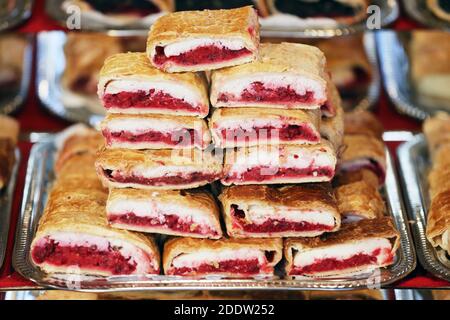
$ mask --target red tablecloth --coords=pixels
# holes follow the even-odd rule
[[[4,265],[0,272],[0,290],[4,290],[8,288],[21,288],[33,286],[33,283],[24,279],[13,270],[12,263],[12,251],[14,243],[15,229],[20,209],[25,176],[26,166],[29,151],[31,147],[31,143],[20,143],[19,146],[22,152],[22,160],[16,189],[13,202],[11,225],[8,242],[7,257]],[[20,122],[23,131],[59,131],[70,124],[66,121],[62,120],[52,115],[41,106],[36,95],[36,91],[33,75],[33,80],[27,101],[23,107],[15,116]],[[421,126],[419,122],[395,112],[386,95],[382,93],[375,112],[384,124],[386,130],[406,130],[419,131]],[[45,30],[64,30],[61,26],[50,18],[45,12],[44,7],[44,0],[37,0],[34,5],[32,18],[18,29],[22,32],[28,32],[33,33]],[[410,275],[395,285],[397,287],[407,288],[444,287],[450,287],[450,283],[434,278],[418,266],[418,268]],[[390,27],[400,30],[407,30],[420,27],[417,23],[402,15],[402,17]]]

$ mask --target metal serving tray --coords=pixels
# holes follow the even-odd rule
[[[350,34],[366,30],[366,20],[352,25],[340,25],[324,27],[325,26],[298,26],[293,24],[277,25],[280,23],[268,21],[260,18],[261,26],[261,35],[268,37],[291,37],[295,38],[302,37],[310,37],[317,38],[330,37]],[[140,22],[117,26],[117,24],[108,23],[95,18],[82,15],[81,24],[81,30],[88,30],[141,29],[147,30],[152,20],[148,19],[145,23]],[[395,21],[399,15],[399,6],[397,0],[372,0],[371,4],[380,8],[380,27],[384,27]],[[62,4],[65,0],[54,0],[46,2],[46,9],[48,14],[65,26],[67,19],[67,13],[62,10]]]
[[[27,19],[31,16],[31,12],[33,1],[31,0],[13,0],[13,6],[8,10],[4,11],[0,11],[0,32],[14,27],[21,23]]]
[[[4,261],[8,239],[12,203],[14,195],[15,188],[17,177],[18,169],[20,162],[21,156],[20,152],[17,147],[15,150],[15,161],[9,182],[5,189],[0,191],[0,269],[2,266]]]
[[[434,248],[428,241],[426,237],[426,226],[428,209],[430,204],[428,182],[427,175],[431,164],[428,153],[427,144],[423,134],[419,134],[410,141],[405,143],[398,148],[398,154],[400,165],[400,169],[408,210],[410,217],[414,222],[413,229],[414,238],[419,260],[423,267],[436,276],[445,280],[450,281],[450,260],[445,254],[444,250]]]
[[[426,26],[437,29],[444,29],[450,32],[450,23],[444,20],[440,19],[430,10],[426,4],[426,0],[403,0],[403,5],[405,9],[409,16]]]
[[[39,219],[42,214],[53,178],[53,166],[55,158],[55,142],[51,140],[34,145],[31,151],[27,170],[21,214],[17,228],[13,260],[14,267],[22,276],[35,282],[40,285],[53,288],[103,292],[108,291],[141,290],[193,290],[256,289],[318,289],[322,290],[341,289],[356,289],[368,287],[386,286],[404,277],[416,267],[416,259],[407,221],[404,212],[391,158],[388,153],[386,184],[384,194],[389,212],[392,216],[401,235],[401,243],[395,263],[391,266],[374,273],[349,276],[342,278],[288,280],[283,278],[271,279],[225,279],[211,278],[202,280],[167,276],[123,276],[103,277],[64,275],[46,275],[31,263],[30,256],[30,246],[36,231]]]
[[[22,104],[23,104],[27,97],[31,78],[33,62],[33,35],[29,34],[25,35],[15,34],[18,36],[23,36],[27,44],[24,53],[22,65],[22,73],[19,85],[13,90],[11,90],[0,95],[0,114],[9,114],[14,112],[19,109]]]
[[[381,71],[384,81],[385,88],[394,105],[399,112],[421,120],[423,120],[428,116],[445,109],[430,103],[425,104],[415,89],[414,84],[410,77],[410,62],[407,48],[410,41],[410,33],[406,32],[399,32],[383,30],[375,33],[376,43],[380,61]]]

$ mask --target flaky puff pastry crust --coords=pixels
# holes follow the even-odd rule
[[[384,129],[382,124],[374,114],[366,110],[353,110],[355,111],[346,112],[344,116],[345,132],[346,135],[357,134],[366,135],[382,140]]]
[[[251,205],[267,207],[295,209],[303,211],[314,210],[320,210],[329,212],[334,215],[335,223],[335,228],[330,232],[337,231],[340,227],[341,217],[338,211],[336,200],[331,187],[330,183],[319,183],[315,184],[305,184],[280,187],[273,187],[265,185],[261,185],[233,186],[225,188],[219,197],[224,215],[224,218],[229,236],[238,238],[249,237],[261,237],[261,235],[244,232],[244,234],[240,234],[239,230],[234,230],[231,215],[231,205],[235,204],[240,208],[245,208]],[[279,232],[273,233],[277,236],[287,237],[299,235],[294,231],[292,232]],[[306,232],[302,232],[303,236],[309,236]],[[316,235],[316,231],[310,233]]]
[[[340,214],[344,217],[355,216],[365,219],[375,219],[383,216],[385,211],[385,205],[380,193],[379,194],[378,188],[365,181],[358,181],[335,188],[335,193]]]
[[[432,199],[430,209],[428,213],[427,221],[426,234],[427,238],[434,247],[440,246],[450,254],[450,189],[449,189],[438,194]],[[447,234],[447,239],[445,239],[444,234]]]
[[[344,111],[341,105],[339,104],[336,109],[336,114],[332,117],[323,117],[320,126],[320,132],[322,137],[330,142],[333,146],[337,154],[339,158],[339,156],[343,149],[344,129]]]
[[[209,120],[209,125],[215,144],[222,148],[229,148],[237,146],[233,140],[232,143],[223,140],[220,131],[222,129],[226,129],[226,127],[222,125],[223,121],[235,121],[236,126],[238,129],[240,124],[245,125],[246,122],[252,122],[255,120],[261,119],[265,121],[281,121],[287,125],[299,125],[308,124],[308,128],[312,130],[317,136],[319,135],[320,119],[320,112],[317,110],[291,110],[287,113],[284,109],[260,108],[219,108],[214,110],[210,119]],[[259,143],[258,139],[255,141],[245,141],[245,146],[251,146]],[[283,141],[282,144],[299,144],[299,141],[291,140],[293,141]],[[280,143],[279,141],[275,141],[269,144],[276,144]]]
[[[364,181],[368,184],[375,188],[379,188],[379,179],[377,175],[373,171],[369,169],[358,169],[360,170],[342,172],[338,173],[335,177],[333,181],[333,186],[341,186],[349,184],[356,182]]]
[[[392,252],[394,255],[400,245],[400,235],[393,223],[391,217],[380,217],[382,218],[371,219],[367,219],[352,223],[343,224],[338,232],[324,234],[320,236],[312,238],[287,238],[284,242],[284,255],[286,259],[286,270],[288,274],[293,265],[293,251],[306,251],[318,248],[323,248],[350,243],[356,243],[359,241],[374,238],[386,238],[390,240],[392,244]]]
[[[434,116],[426,119],[423,124],[423,131],[427,141],[429,153],[432,157],[440,147],[447,144],[450,144],[450,114],[443,112],[439,112]]]
[[[154,201],[160,204],[175,205],[182,208],[186,211],[193,210],[198,213],[209,218],[213,225],[214,230],[218,232],[217,238],[222,238],[222,232],[220,222],[220,217],[219,208],[215,200],[211,194],[204,190],[166,190],[158,191],[134,189],[119,189],[111,188],[109,194],[106,208],[107,214],[114,214],[118,212],[111,212],[110,206],[113,202],[118,200],[133,201],[148,201],[149,205]],[[186,236],[186,233],[181,233],[167,229],[167,234],[177,236]],[[190,233],[189,237],[204,238],[205,236],[201,235],[197,235],[194,233]],[[171,214],[177,214],[177,212],[165,212]],[[120,229],[120,222],[115,223]]]
[[[327,100],[320,108],[323,116],[328,117],[334,117],[338,111],[337,110],[338,108],[342,108],[342,100],[340,94],[336,85],[332,82],[331,78],[328,75],[326,76],[327,80]]]
[[[169,240],[164,244],[163,257],[163,263],[164,273],[167,274],[171,266],[173,259],[182,254],[193,253],[200,250],[210,250],[214,252],[219,252],[223,250],[248,248],[251,249],[257,249],[263,251],[275,252],[273,260],[267,264],[273,267],[282,259],[282,239],[278,238],[274,239],[239,239],[225,238],[218,240],[203,239],[183,238],[174,238]],[[226,278],[236,276],[232,273],[225,273]]]
[[[181,84],[190,90],[196,92],[199,99],[199,103],[204,106],[201,117],[205,117],[209,110],[208,85],[205,78],[201,74],[195,73],[184,73],[172,74],[163,72],[152,66],[145,53],[135,53],[129,52],[111,56],[106,59],[100,72],[100,77],[98,85],[98,95],[101,99],[109,82],[116,80],[122,80],[126,79],[144,81],[163,81],[172,82],[177,84]],[[110,112],[115,112],[114,108],[110,108]]]
[[[223,84],[229,80],[239,78],[243,76],[255,74],[277,73],[292,74],[304,77],[316,81],[326,93],[327,81],[327,76],[325,72],[326,59],[322,51],[315,47],[296,43],[290,43],[284,42],[279,44],[265,43],[261,43],[259,52],[260,58],[254,62],[242,65],[213,71],[211,75],[211,89],[210,100],[212,105],[216,107],[222,106],[217,100]],[[252,106],[257,106],[279,108],[284,108],[278,104],[272,105],[266,103],[262,104],[255,102]]]
[[[183,140],[178,146],[171,146],[171,148],[190,148],[194,147],[198,144],[200,144],[202,149],[206,148],[211,143],[211,135],[206,120],[195,117],[152,114],[141,114],[137,115],[129,114],[118,114],[108,113],[101,123],[101,131],[108,130],[110,122],[115,122],[131,120],[136,120],[143,121],[147,120],[157,121],[163,126],[165,123],[178,125],[178,130],[184,130],[195,129],[200,135],[201,141],[191,143],[187,146],[183,146]],[[139,148],[137,149],[165,149],[170,148],[167,144],[155,142],[138,142]],[[106,145],[107,148],[125,148],[136,149],[135,144],[131,141],[129,142],[120,142],[118,147],[114,142],[111,146]],[[162,131],[155,127],[153,131]]]
[[[198,172],[214,174],[219,178],[222,174],[222,159],[208,151],[202,151],[198,149],[170,150],[172,149],[147,150],[109,149],[103,148],[97,153],[96,166],[97,174],[105,186],[120,188],[131,187],[143,189],[186,189],[198,187],[206,184],[206,181],[202,181],[180,185],[147,186],[140,184],[128,183],[119,183],[111,181],[104,175],[103,170],[119,170],[128,174],[143,168],[150,168],[168,166],[174,166],[179,167],[179,173],[183,173],[183,168],[188,166],[198,168]]]
[[[219,40],[234,39],[238,39],[243,41],[245,48],[252,52],[251,56],[230,61],[221,62],[204,65],[182,66],[168,62],[160,66],[167,72],[203,71],[232,66],[253,61],[258,56],[259,38],[259,26],[258,17],[255,10],[250,6],[246,6],[240,8],[223,10],[183,11],[168,14],[159,18],[151,27],[148,35],[147,44],[147,55],[152,62],[156,54],[156,47],[163,47],[172,43],[180,42],[184,40],[197,39],[215,39]]]

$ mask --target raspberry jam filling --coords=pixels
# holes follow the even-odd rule
[[[289,178],[294,179],[310,177],[328,177],[331,179],[334,175],[334,169],[331,167],[315,167],[311,165],[307,168],[279,168],[261,167],[257,167],[251,168],[244,172],[240,173],[235,173],[225,178],[225,182],[242,181],[248,182],[253,181],[257,182],[266,181],[277,179]]]
[[[216,236],[219,235],[217,231],[205,225],[199,225],[191,221],[183,221],[179,216],[172,214],[164,214],[164,218],[158,217],[146,217],[138,216],[133,213],[128,213],[124,214],[108,214],[108,218],[109,222],[113,223],[117,223],[124,224],[132,226],[151,227],[161,227],[169,229],[175,231],[185,233]]]
[[[156,53],[154,57],[154,63],[157,65],[163,65],[169,61],[179,65],[194,66],[192,65],[207,64],[229,61],[235,59],[240,58],[244,56],[251,55],[251,51],[245,48],[237,50],[232,50],[224,47],[220,47],[212,45],[207,46],[201,46],[189,51],[180,54],[176,56],[167,57],[164,52],[164,47],[160,46],[156,47]]]
[[[275,0],[274,4],[278,11],[293,14],[299,17],[304,18],[313,18],[326,17],[333,18],[346,17],[350,17],[356,15],[356,8],[348,4],[339,1],[333,0],[300,1],[280,0]]]
[[[366,254],[362,253],[356,254],[347,259],[341,260],[334,258],[328,258],[319,260],[314,262],[313,264],[302,267],[295,267],[290,271],[290,275],[305,274],[309,274],[325,272],[329,271],[350,269],[359,267],[364,266],[374,265],[378,265],[378,256],[382,254],[388,257],[381,263],[383,264],[392,262],[394,258],[390,250],[386,249],[376,249],[370,254]]]
[[[169,275],[186,275],[197,274],[220,273],[231,273],[239,275],[243,275],[247,276],[256,275],[262,272],[272,272],[271,268],[266,266],[261,266],[258,259],[244,260],[238,259],[233,260],[227,260],[219,261],[212,263],[203,263],[196,267],[186,267],[178,268],[172,267],[169,271]]]
[[[313,131],[310,127],[298,125],[285,125],[279,128],[276,128],[272,126],[260,127],[254,127],[250,130],[238,129],[221,129],[222,140],[227,141],[233,140],[235,143],[240,142],[244,142],[250,140],[260,140],[261,137],[268,140],[275,139],[277,138],[281,141],[301,140],[311,142],[320,142],[320,136]]]
[[[289,86],[285,87],[278,87],[274,88],[270,87],[266,87],[264,83],[258,81],[251,83],[249,87],[243,90],[239,98],[233,94],[221,93],[218,97],[218,101],[226,103],[229,102],[242,102],[277,103],[301,103],[305,104],[314,102],[314,93],[310,91],[306,91],[305,94],[299,94]]]
[[[175,146],[179,145],[188,146],[197,145],[197,141],[200,146],[202,144],[199,135],[197,131],[193,129],[187,129],[174,132],[163,132],[151,130],[147,130],[139,134],[132,133],[128,131],[112,132],[108,130],[103,130],[102,133],[106,140],[109,146],[114,142],[131,142],[129,143],[138,142],[151,142],[162,143],[171,146]]]
[[[129,261],[132,258],[125,258],[120,252],[119,248],[109,246],[107,251],[99,250],[96,245],[86,246],[63,246],[51,238],[42,245],[36,246],[33,248],[32,255],[34,261],[39,264],[44,263],[44,262],[55,266],[76,266],[83,268],[108,271],[115,275],[124,274],[132,274],[136,269],[137,263]]]
[[[303,222],[297,222],[291,221],[284,219],[275,219],[269,218],[262,224],[246,223],[245,218],[245,212],[237,207],[239,206],[233,204],[231,207],[231,214],[233,217],[233,226],[243,230],[250,233],[271,233],[291,231],[303,232],[312,231],[330,231],[335,227],[327,225],[311,223],[305,221]]]
[[[121,109],[127,109],[131,108],[142,109],[152,109],[175,110],[180,110],[190,112],[201,112],[201,106],[194,106],[183,99],[175,98],[168,94],[161,91],[157,91],[153,88],[148,91],[141,90],[134,92],[127,92],[125,91],[114,94],[105,94],[103,97],[103,104],[106,109],[114,108]]]
[[[192,183],[201,182],[205,182],[210,183],[220,178],[217,174],[207,174],[200,172],[196,172],[185,174],[180,173],[179,175],[149,178],[132,174],[127,176],[119,171],[114,171],[106,169],[103,174],[112,182],[125,183],[131,183],[150,186],[161,186],[169,184],[172,185],[182,185]]]

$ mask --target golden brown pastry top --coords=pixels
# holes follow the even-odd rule
[[[334,179],[333,184],[339,186],[350,184],[356,182],[363,181],[377,189],[379,185],[379,179],[377,175],[373,171],[369,169],[360,169],[360,170],[340,172]]]
[[[386,167],[386,163],[385,148],[384,143],[380,140],[369,136],[357,134],[353,135],[344,135],[344,141],[345,149],[341,156],[341,160],[342,162],[354,160],[364,158],[371,158],[377,161],[381,166]]]
[[[443,112],[439,112],[434,116],[426,119],[423,124],[423,131],[425,135],[428,144],[428,148],[431,154],[434,154],[440,146],[446,144],[450,144],[450,114]]]
[[[366,219],[356,222],[342,225],[340,230],[337,232],[329,233],[313,238],[290,238],[286,240],[285,247],[289,247],[291,246],[306,249],[310,249],[342,244],[365,239],[376,238],[388,238],[394,240],[393,250],[394,252],[398,248],[400,236],[393,223],[391,217],[383,217],[375,219]]]
[[[364,110],[357,110],[345,113],[344,117],[345,129],[345,134],[362,134],[371,136],[381,140],[383,135],[384,129],[381,123],[374,114],[368,111]]]
[[[426,234],[428,239],[432,244],[434,246],[442,245],[442,235],[445,231],[450,230],[450,190],[446,190],[434,196],[431,205],[428,215],[427,219],[427,223]]]
[[[320,132],[322,137],[329,141],[333,146],[337,154],[340,155],[342,148],[344,136],[344,111],[341,105],[339,104],[336,109],[336,114],[332,117],[323,117],[321,121],[320,128]]]

